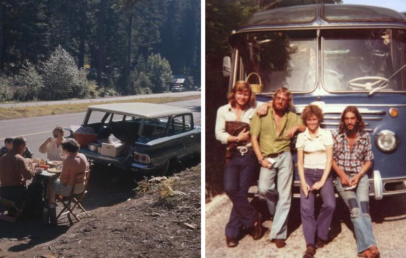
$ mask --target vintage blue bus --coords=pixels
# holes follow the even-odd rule
[[[271,100],[275,90],[281,86],[287,87],[293,92],[294,110],[299,115],[306,105],[314,103],[322,107],[325,117],[322,127],[333,130],[338,129],[341,113],[347,105],[354,105],[358,107],[367,125],[366,130],[370,132],[375,158],[373,167],[369,173],[370,183],[370,195],[379,200],[382,196],[406,193],[406,20],[404,15],[395,11],[380,7],[353,5],[318,4],[314,5],[294,6],[263,11],[257,13],[230,35],[228,41],[233,49],[232,56],[224,58],[223,74],[230,77],[229,84],[230,89],[237,80],[244,80],[253,72],[258,74],[262,82],[263,88],[257,92],[257,100],[265,102]],[[296,170],[295,189],[299,188],[299,178]],[[294,143],[292,143],[292,151],[295,157]]]

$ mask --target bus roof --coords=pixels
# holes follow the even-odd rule
[[[238,28],[237,32],[240,32],[260,27],[264,29],[268,28],[292,26],[308,27],[320,27],[340,24],[347,25],[353,23],[359,24],[360,23],[383,22],[387,24],[388,22],[401,23],[406,27],[406,20],[405,16],[398,12],[387,8],[361,5],[337,4],[317,4],[313,5],[302,5],[273,9],[256,13]]]

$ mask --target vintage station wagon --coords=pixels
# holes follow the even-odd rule
[[[402,194],[406,193],[406,133],[405,129],[406,113],[406,18],[401,13],[385,8],[368,6],[336,4],[319,4],[287,7],[263,11],[255,14],[228,38],[229,43],[233,49],[232,56],[223,58],[224,76],[230,76],[229,90],[237,80],[245,80],[250,73],[255,72],[260,76],[263,86],[262,92],[257,92],[257,101],[270,101],[275,90],[284,85],[293,92],[294,110],[298,115],[309,103],[315,103],[322,107],[325,117],[322,127],[332,130],[338,129],[340,115],[346,106],[353,105],[358,107],[367,125],[366,130],[370,133],[373,143],[374,165],[369,173],[370,183],[370,195],[380,200],[384,195]],[[299,186],[299,179],[296,172],[295,186]],[[293,143],[291,152],[296,153]]]
[[[144,175],[153,174],[166,175],[170,168],[187,159],[200,157],[201,141],[201,127],[194,124],[193,115],[189,110],[182,108],[166,105],[143,103],[117,103],[113,104],[108,104],[89,106],[82,127],[92,131],[98,142],[98,150],[93,149],[94,143],[80,149],[80,152],[84,154],[95,163],[112,165],[119,168],[143,173]],[[109,143],[108,139],[118,140],[122,143],[113,144]]]

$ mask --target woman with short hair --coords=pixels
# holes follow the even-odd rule
[[[45,154],[43,153],[47,153],[47,159],[49,160],[58,161],[62,161],[64,157],[61,145],[64,141],[64,132],[62,127],[60,126],[56,126],[52,132],[53,136],[54,137],[49,137],[39,148],[39,152]]]
[[[330,131],[320,128],[320,124],[323,120],[323,112],[317,105],[307,105],[302,113],[302,119],[307,128],[304,132],[298,135],[296,146],[297,150],[297,155],[298,173],[300,178],[301,188],[301,217],[304,234],[306,242],[306,250],[303,258],[313,258],[316,248],[321,248],[328,240],[328,234],[335,206],[335,199],[333,181],[331,173],[333,153],[333,139]],[[323,202],[320,213],[316,219],[314,214],[315,198],[318,192],[322,196]]]

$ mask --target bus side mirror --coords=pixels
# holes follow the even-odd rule
[[[224,77],[228,77],[230,76],[231,68],[231,60],[229,56],[225,56],[223,59],[223,75]]]

